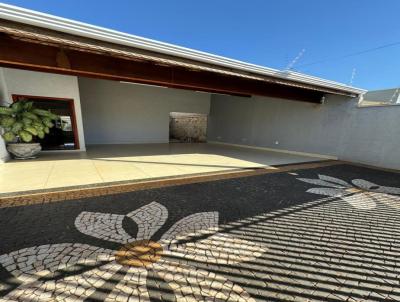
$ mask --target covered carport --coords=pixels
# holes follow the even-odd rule
[[[0,66],[61,74],[155,85],[166,87],[249,97],[253,95],[276,97],[286,99],[316,103],[321,103],[325,94],[355,96],[364,91],[341,84],[289,71],[280,71],[164,43],[138,37],[94,26],[39,13],[34,13],[3,5],[0,11],[1,52],[0,57]]]
[[[168,144],[168,125],[170,112],[185,112],[205,114],[212,120],[212,95],[225,95],[238,97],[245,101],[257,96],[321,105],[328,94],[346,98],[358,96],[362,91],[348,86],[288,71],[279,71],[180,47],[51,16],[1,5],[0,10],[0,58],[2,94],[5,101],[20,96],[72,100],[74,105],[74,117],[72,125],[76,140],[70,153],[44,152],[39,160],[27,162],[9,162],[1,166],[1,191],[7,194],[13,192],[103,184],[208,173],[220,173],[226,171],[276,167],[282,165],[336,158],[330,156],[259,148],[218,144]],[[15,181],[23,170],[26,177],[26,186],[15,185]]]

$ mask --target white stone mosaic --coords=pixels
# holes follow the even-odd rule
[[[7,295],[2,299],[0,301],[28,301],[32,302],[41,301],[58,301],[62,302],[77,301],[82,301],[91,295],[105,283],[121,267],[117,264],[113,263],[109,263],[100,267],[89,270],[78,275],[74,275],[63,278],[59,280],[55,279],[46,281],[40,281],[31,282],[21,286]]]
[[[97,247],[84,244],[74,243],[64,243],[60,244],[51,244],[38,246],[34,247],[26,248],[6,254],[0,256],[0,264],[10,272],[17,278],[24,282],[31,282],[35,281],[39,278],[45,276],[58,270],[64,270],[71,266],[79,264],[84,265],[88,265],[102,261],[110,261],[114,259],[112,250]]]
[[[83,212],[75,219],[75,225],[78,230],[82,233],[101,239],[114,242],[121,243],[126,243],[132,237],[127,233],[126,233],[122,226],[122,222],[125,216],[121,215],[105,213],[89,212]]]
[[[232,264],[251,260],[260,256],[265,250],[260,245],[218,232],[218,212],[204,212],[188,216],[175,223],[162,237],[160,242],[164,250],[160,258],[146,267],[128,266],[127,273],[120,277],[123,266],[115,261],[115,251],[78,243],[52,244],[26,248],[0,256],[0,264],[12,274],[23,282],[21,286],[7,294],[0,302],[11,301],[82,301],[94,293],[112,278],[114,286],[109,294],[105,297],[105,301],[149,301],[149,295],[146,284],[148,270],[154,270],[171,286],[178,301],[254,301],[244,289],[223,277],[211,272],[200,270],[193,266],[164,259],[164,255],[172,255],[179,258],[214,264]],[[125,216],[105,213],[83,212],[76,218],[75,225],[82,233],[99,239],[117,242],[123,244],[137,240],[149,239],[164,224],[168,217],[168,210],[160,204],[153,202],[126,215],[138,224],[138,233],[136,238],[129,235],[122,227],[122,221]],[[77,269],[86,268],[82,272]],[[66,270],[68,274],[62,275]]]
[[[365,193],[357,193],[350,195],[340,197],[349,204],[354,207],[359,209],[370,210],[368,209],[373,209],[376,207],[376,203],[377,199],[373,197],[380,197],[374,194],[380,194],[378,193],[371,193],[367,192]]]
[[[116,285],[112,291],[105,300],[105,302],[124,301],[132,301],[145,302],[150,301],[149,293],[146,286],[147,270],[143,268],[136,268],[130,268],[127,273],[121,281]]]
[[[185,239],[192,235],[193,236],[205,234],[212,234],[218,231],[218,212],[204,212],[190,215],[182,219],[177,222],[162,236],[161,241],[166,244],[171,244],[181,239]]]
[[[365,210],[374,209],[378,203],[382,203],[388,207],[400,209],[400,188],[383,186],[378,185],[362,179],[356,179],[352,180],[352,185],[345,181],[334,177],[323,175],[318,175],[319,179],[297,178],[297,179],[307,183],[322,186],[322,187],[308,189],[307,192],[315,194],[324,195],[334,197],[339,197],[355,208]]]
[[[177,263],[165,262],[160,262],[154,265],[157,272],[169,285],[174,291],[177,302],[202,301],[217,301],[256,302],[242,287],[233,283],[222,276],[205,270],[199,269]]]
[[[138,209],[127,214],[126,216],[130,218],[135,221],[138,226],[138,232],[136,238],[136,240],[150,239],[154,234],[157,231],[161,228],[164,224],[168,217],[168,210],[162,205],[156,202],[152,202],[144,207]]]
[[[206,263],[227,264],[233,264],[250,261],[261,256],[266,250],[262,245],[234,237],[229,234],[217,233],[204,239],[197,240],[180,245],[174,245],[170,247],[170,250],[165,252],[177,257],[193,260]]]

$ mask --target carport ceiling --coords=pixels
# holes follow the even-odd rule
[[[122,48],[110,43],[105,44],[94,40],[20,24],[13,22],[0,20],[0,66],[55,73],[89,77],[129,82],[158,85],[174,88],[195,90],[243,96],[259,95],[316,103],[320,103],[325,94],[353,95],[344,91],[281,79],[253,74],[215,66],[202,64],[195,61],[182,60],[181,58],[168,57],[155,53],[145,53],[141,50],[130,48]]]

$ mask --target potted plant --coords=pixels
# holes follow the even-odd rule
[[[41,145],[37,142],[37,138],[42,139],[50,130],[54,125],[53,121],[59,119],[59,116],[47,110],[35,108],[32,101],[20,100],[8,106],[0,106],[0,126],[3,130],[2,136],[7,145],[7,149],[16,159],[26,159],[35,158],[41,150]]]

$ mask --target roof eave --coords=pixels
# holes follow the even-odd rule
[[[0,3],[0,18],[8,20],[40,27],[93,39],[133,47],[198,61],[248,72],[289,80],[300,82],[333,89],[357,95],[364,94],[366,90],[349,86],[344,84],[315,77],[296,72],[288,71],[282,71],[236,60],[191,49],[145,38],[113,30],[63,18],[10,5],[2,3]]]

